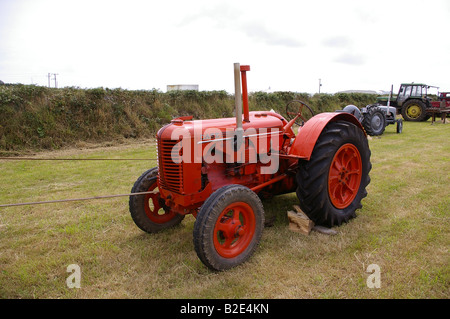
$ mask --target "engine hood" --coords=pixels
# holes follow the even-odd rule
[[[233,134],[236,129],[236,120],[235,116],[230,118],[211,119],[199,120],[191,120],[175,119],[169,124],[165,126],[158,131],[158,137],[167,140],[178,140],[180,135],[194,137],[194,136],[199,139],[209,139],[209,133],[219,130],[223,133]],[[282,116],[274,112],[262,111],[254,111],[249,113],[249,122],[243,122],[243,128],[244,132],[249,129],[259,129],[263,128],[272,129],[277,128],[281,130],[282,128],[287,122]]]

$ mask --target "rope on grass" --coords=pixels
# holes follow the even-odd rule
[[[119,159],[111,158],[45,158],[23,157],[0,157],[0,160],[26,160],[47,161],[72,161],[70,160],[77,161],[99,161],[103,160],[120,161],[151,161],[156,160],[154,161],[158,160],[154,158],[149,159],[139,158],[135,159],[129,158],[117,158]]]
[[[19,206],[34,205],[43,204],[58,203],[76,201],[84,201],[89,200],[110,198],[137,195],[154,194],[154,191],[147,191],[149,192],[144,192],[125,194],[112,195],[98,196],[83,198],[69,199],[55,200],[35,202],[31,202],[8,204],[4,204],[0,205],[0,208]],[[143,158],[133,159],[121,158],[117,159],[111,158],[88,158],[84,159],[80,158],[45,158],[23,157],[0,157],[0,160],[27,160],[50,161],[99,161],[103,160],[120,161],[139,161],[137,160],[147,161],[158,160],[156,159],[141,159]]]
[[[49,201],[31,202],[9,204],[6,204],[0,205],[0,208],[10,207],[17,206],[33,205],[42,204],[58,203],[76,201],[84,201],[88,200],[101,199],[117,197],[132,196],[136,195],[155,194],[159,192],[157,191],[148,191],[146,192],[142,192],[126,194],[110,195],[81,198],[72,199],[54,200]]]

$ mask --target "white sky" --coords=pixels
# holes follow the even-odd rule
[[[155,88],[165,92],[168,84],[198,84],[201,90],[224,90],[234,93],[233,62],[251,65],[248,75],[248,91],[288,91],[317,93],[320,77],[322,84],[321,92],[332,93],[343,90],[389,90],[392,83],[396,92],[401,82],[424,82],[450,92],[450,0],[358,0],[274,0],[270,1],[228,0],[170,0],[158,1],[120,0],[0,0],[0,78],[3,82],[48,85],[47,73],[57,73],[58,87],[73,86],[84,88],[100,87],[149,90]]]

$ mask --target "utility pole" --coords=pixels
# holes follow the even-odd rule
[[[52,73],[48,73],[48,86],[50,89],[51,83],[50,85],[51,80],[51,76],[52,74],[54,78],[53,79],[55,84],[55,88],[57,88],[57,81],[56,76],[60,74]]]
[[[322,84],[321,83],[321,79],[319,77],[319,93],[320,95],[320,91]]]
[[[57,88],[57,82],[56,75],[59,75],[57,74],[53,74],[54,76],[55,88]]]

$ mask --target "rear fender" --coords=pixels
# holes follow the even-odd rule
[[[289,155],[309,160],[315,145],[322,131],[328,123],[338,121],[346,121],[354,124],[362,130],[367,137],[367,135],[361,123],[352,114],[344,112],[328,112],[324,113],[321,113],[315,116],[306,122],[304,126],[300,128],[298,133],[289,151]]]

